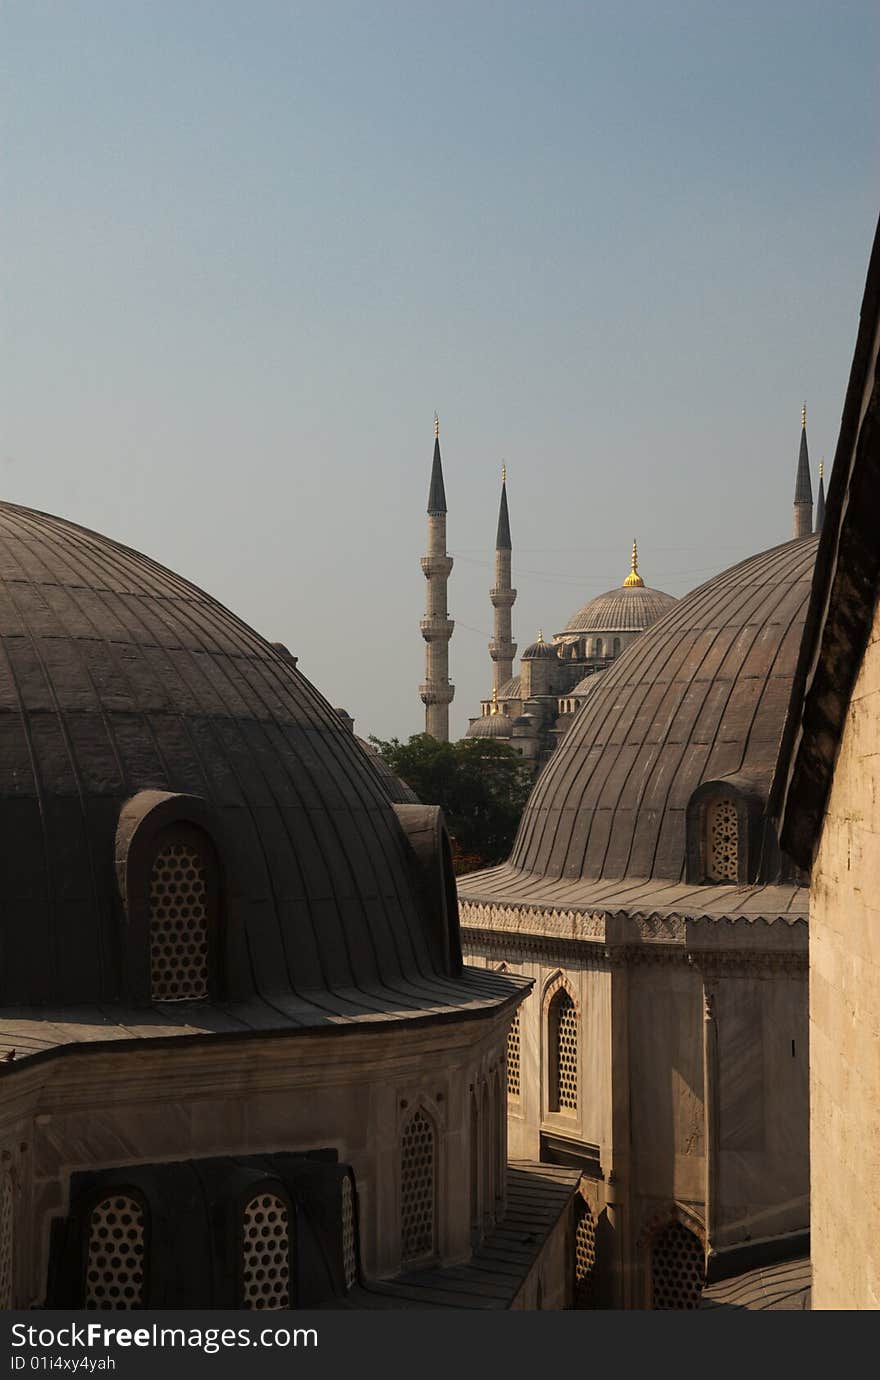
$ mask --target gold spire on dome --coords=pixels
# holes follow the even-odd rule
[[[623,587],[628,588],[644,588],[644,582],[638,571],[638,561],[637,542],[634,538],[632,549],[631,564],[631,570],[623,583]]]
[[[502,462],[502,484],[506,483],[507,473],[506,468],[506,464]]]
[[[806,403],[804,402],[802,406],[802,429],[805,429],[806,423]]]
[[[537,642],[542,645],[544,642],[542,629],[540,628],[538,629]]]
[[[435,410],[434,419],[434,431],[435,439],[439,439],[439,416]]]
[[[500,711],[500,707],[498,703],[498,698],[497,687],[493,687],[492,702],[490,714],[497,715]]]

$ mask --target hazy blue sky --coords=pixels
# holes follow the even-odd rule
[[[508,462],[518,643],[559,630],[581,602],[624,579],[635,533],[647,582],[678,595],[739,558],[788,538],[803,398],[813,460],[833,452],[877,207],[878,17],[877,1],[634,3],[237,3],[5,0],[0,11],[3,106],[3,497],[73,518],[145,551],[206,588],[273,640],[285,640],[322,692],[356,716],[358,732],[406,735],[422,728],[421,556],[435,408],[439,411],[449,511],[456,735],[490,684],[488,590],[502,457]]]

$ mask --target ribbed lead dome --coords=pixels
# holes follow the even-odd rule
[[[580,632],[629,632],[643,631],[665,614],[677,601],[674,596],[644,586],[628,587],[621,586],[594,598],[577,611],[566,624],[565,633]]]
[[[350,1010],[378,1009],[393,990],[406,989],[405,1005],[419,1005],[411,984],[445,975],[432,944],[403,830],[378,776],[324,698],[272,645],[206,594],[160,565],[98,534],[55,517],[0,503],[0,773],[2,937],[0,996],[3,1003],[113,1003],[126,995],[124,976],[128,924],[119,895],[117,836],[122,806],[143,792],[201,800],[223,834],[215,841],[227,893],[228,987],[242,999],[257,991],[293,1021],[290,993],[346,992]]]
[[[741,773],[765,800],[775,766],[801,638],[818,537],[786,544],[744,561],[677,602],[662,622],[643,634],[601,677],[538,781],[526,809],[508,869],[555,879],[645,877],[685,879],[686,857],[685,810],[694,791],[703,782]]]

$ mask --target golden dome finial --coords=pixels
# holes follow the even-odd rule
[[[631,570],[623,583],[625,588],[644,587],[644,582],[638,571],[638,560],[637,541],[634,537],[632,548],[631,563]]]
[[[806,403],[804,402],[802,406],[802,428],[805,429],[806,423]]]
[[[435,439],[439,439],[439,416],[435,410],[434,417],[434,433]]]
[[[502,483],[505,484],[507,476],[506,463],[503,462],[502,465],[501,478],[502,476]]]
[[[543,644],[544,641],[543,636],[542,628],[539,627],[537,636],[537,640],[539,644]]]
[[[494,715],[500,712],[500,709],[498,701],[498,697],[497,686],[493,687],[492,702],[490,713]]]

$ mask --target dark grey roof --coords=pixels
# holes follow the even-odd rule
[[[811,1264],[808,1256],[797,1259],[760,1266],[733,1277],[708,1286],[704,1289],[700,1306],[704,1310],[793,1311],[808,1311],[811,1306]]]
[[[447,508],[442,468],[439,438],[435,438],[431,476],[427,508],[428,514],[446,514]]]
[[[794,501],[795,505],[802,504],[812,504],[812,491],[806,431],[806,427],[804,423],[801,433],[799,454]]]
[[[811,865],[813,848],[818,840],[837,753],[853,688],[871,632],[880,585],[880,529],[877,518],[880,483],[880,388],[877,371],[877,339],[880,332],[880,227],[878,223],[869,265],[855,349],[829,485],[814,584],[786,729],[784,753],[785,775],[780,774],[774,805],[780,818],[783,846],[804,868]]]
[[[558,652],[554,644],[545,642],[542,637],[540,639],[526,647],[521,656],[521,660],[554,659],[558,658]]]
[[[565,628],[565,633],[578,632],[618,632],[641,631],[653,624],[673,607],[677,601],[674,596],[644,586],[628,587],[619,586],[589,601],[570,618]]]
[[[361,1286],[351,1301],[358,1308],[420,1308],[511,1309],[535,1266],[549,1236],[563,1215],[571,1211],[581,1172],[577,1169],[527,1161],[512,1161],[507,1170],[507,1211],[497,1229],[476,1249],[468,1262],[457,1266],[413,1270],[389,1280]]]
[[[506,482],[502,480],[502,486],[496,540],[496,550],[510,550],[512,545],[510,532]]]
[[[279,1025],[326,1019],[326,1012],[385,1012],[459,1000],[462,987],[436,949],[407,838],[374,768],[321,695],[273,646],[206,594],[151,559],[60,518],[0,503],[0,805],[3,839],[0,861],[4,922],[0,1006],[93,1006],[104,1011],[126,1001],[124,942],[126,926],[116,869],[116,838],[121,806],[143,791],[195,799],[210,819],[226,879],[226,1008],[235,1027],[241,1007]]]
[[[537,782],[524,813],[510,861],[512,868],[547,880],[654,877],[683,882],[686,875],[685,810],[694,791],[703,782],[735,774],[748,779],[752,792],[766,798],[776,763],[810,588],[817,538],[810,537],[755,556],[726,571],[678,602],[662,620],[642,635],[605,671]]]

